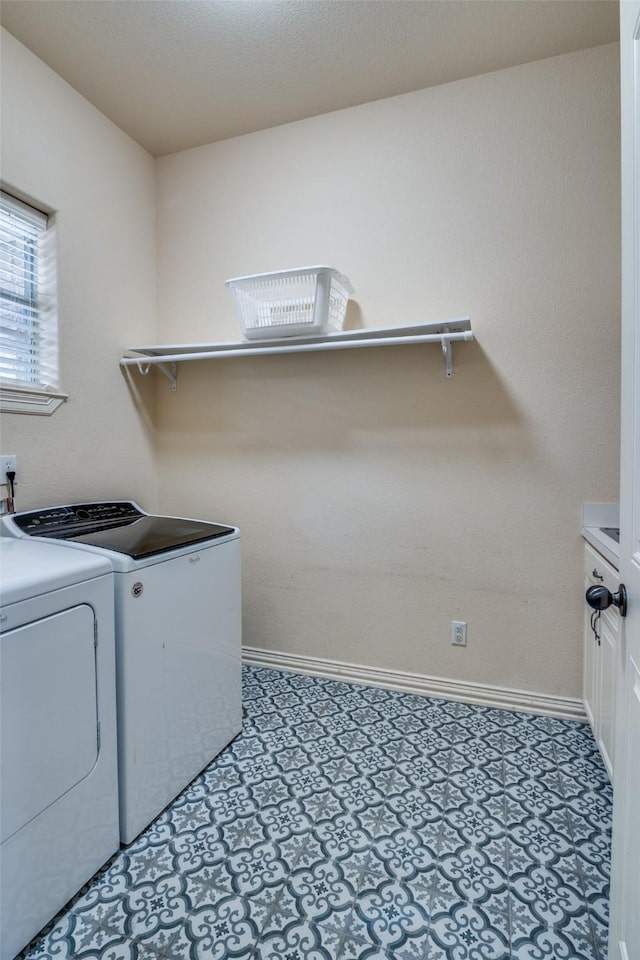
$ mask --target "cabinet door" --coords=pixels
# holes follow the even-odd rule
[[[597,643],[596,636],[591,626],[591,616],[594,611],[584,602],[584,626],[583,633],[584,639],[583,682],[583,695],[587,717],[596,737],[597,695],[596,672]],[[595,582],[592,576],[585,574],[584,583],[585,592]]]
[[[621,620],[618,610],[612,606],[601,613],[596,622],[597,639],[591,626],[592,609],[585,603],[584,636],[584,691],[585,709],[609,775],[613,778],[613,768],[615,729],[615,706],[616,660],[618,655]],[[603,585],[613,593],[618,589],[618,573],[607,561],[587,544],[585,550],[584,580],[585,588],[595,585]]]
[[[613,778],[613,768],[615,729],[615,693],[617,649],[620,632],[620,618],[617,610],[613,611],[610,609],[602,613],[600,620],[600,632],[601,641],[598,649],[599,663],[599,721],[597,727],[597,741],[610,777]]]

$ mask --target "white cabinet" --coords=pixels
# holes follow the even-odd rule
[[[587,715],[610,778],[613,774],[615,727],[615,705],[616,667],[620,646],[621,620],[619,610],[613,605],[602,611],[594,611],[584,602],[584,698]],[[585,546],[584,585],[585,591],[593,585],[605,585],[613,595],[618,589],[620,575],[611,564],[588,544]]]

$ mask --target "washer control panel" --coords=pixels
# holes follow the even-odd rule
[[[145,515],[132,502],[126,501],[90,503],[53,507],[14,515],[11,520],[24,534],[41,537],[67,538],[83,533],[132,523]]]

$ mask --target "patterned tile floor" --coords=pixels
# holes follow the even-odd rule
[[[424,960],[604,960],[606,953],[611,789],[596,746],[586,724],[506,712],[256,668],[245,668],[245,724],[243,732],[128,849],[121,850],[23,957],[86,960]]]

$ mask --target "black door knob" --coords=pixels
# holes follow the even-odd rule
[[[605,585],[592,586],[587,589],[585,597],[588,604],[595,610],[605,610],[612,604],[619,608],[621,617],[625,617],[627,612],[627,593],[624,584],[621,584],[616,593],[612,594]]]

